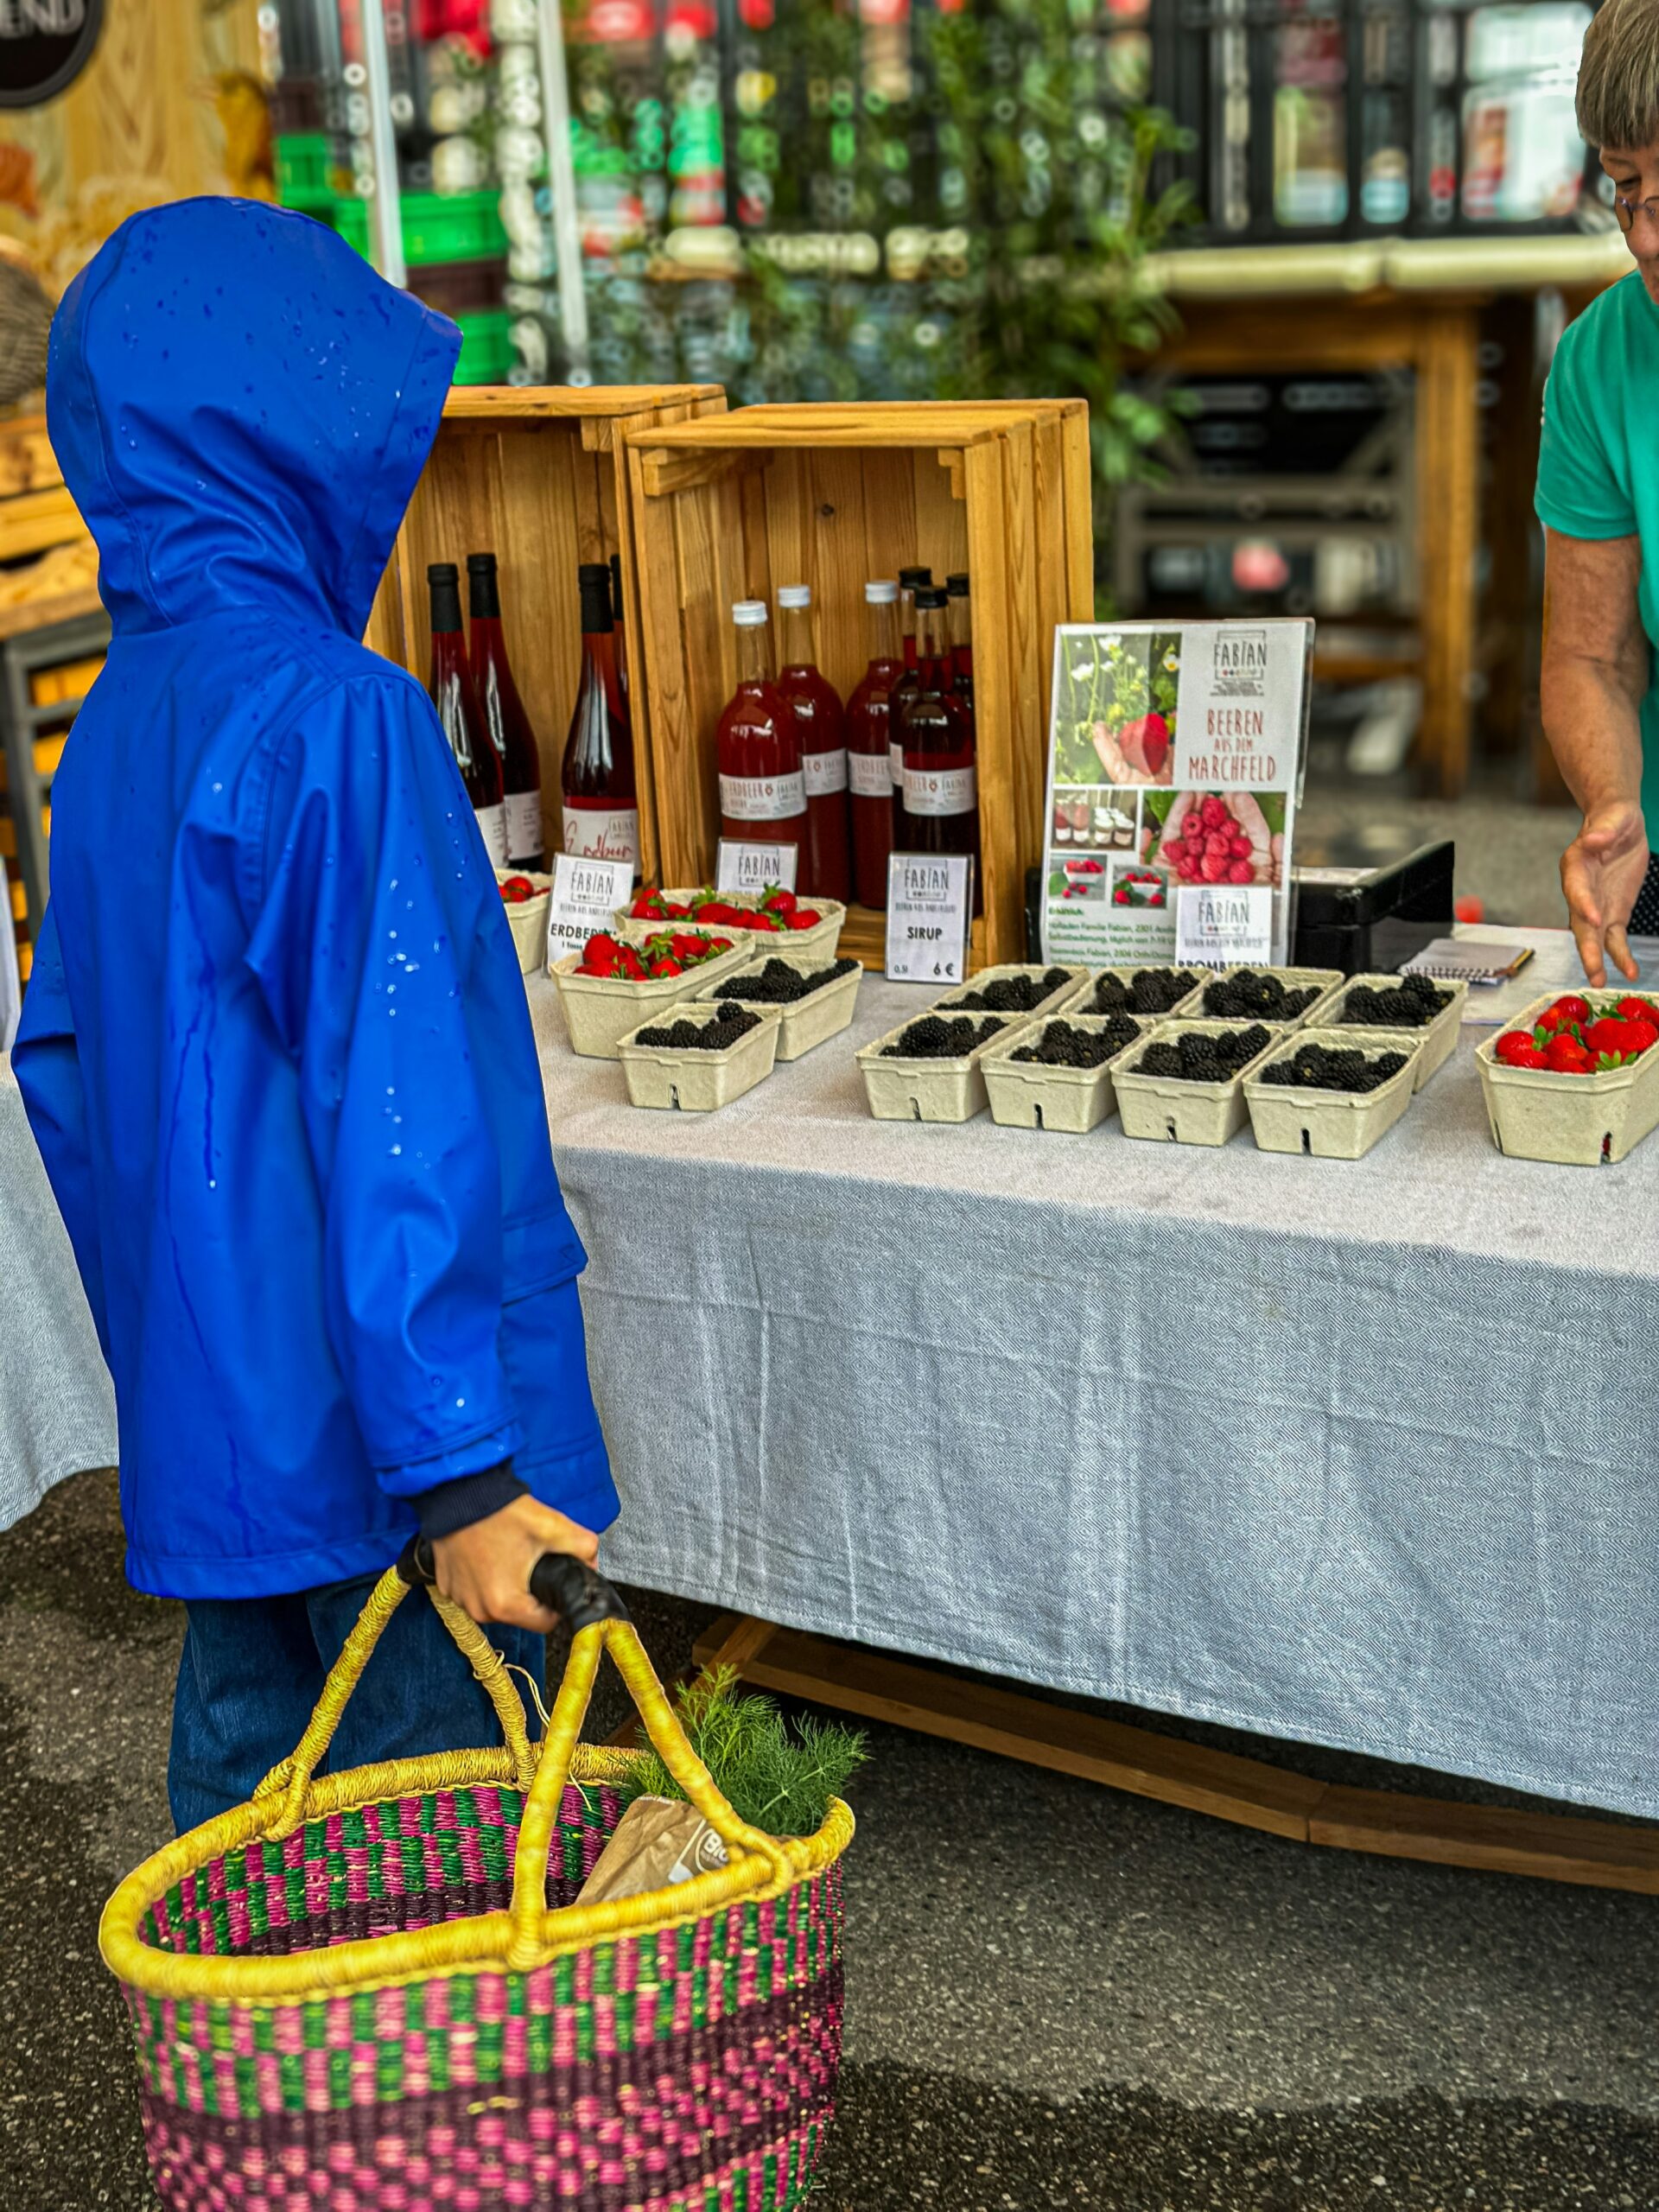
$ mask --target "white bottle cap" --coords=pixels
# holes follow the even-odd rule
[[[779,609],[810,608],[811,601],[811,592],[809,585],[793,584],[779,588],[776,595]]]
[[[746,601],[734,603],[732,611],[734,622],[738,626],[765,626],[768,620],[768,611],[764,601]]]
[[[865,588],[865,596],[868,605],[884,605],[896,603],[899,596],[899,587],[896,581],[880,580],[867,582]]]

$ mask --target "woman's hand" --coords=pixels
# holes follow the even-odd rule
[[[530,1578],[536,1563],[545,1552],[566,1553],[589,1566],[597,1564],[597,1535],[532,1497],[524,1495],[484,1519],[433,1542],[437,1588],[479,1624],[511,1624],[544,1633],[556,1625],[557,1617],[541,1607],[530,1594]]]
[[[1630,917],[1646,876],[1649,855],[1644,818],[1640,807],[1626,804],[1605,807],[1586,816],[1582,829],[1561,858],[1560,876],[1570,921],[1586,979],[1592,987],[1605,986],[1609,959],[1628,982],[1637,982],[1640,970],[1630,950],[1626,935]]]

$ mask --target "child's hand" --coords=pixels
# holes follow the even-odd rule
[[[477,1623],[510,1624],[543,1633],[556,1624],[556,1616],[543,1609],[529,1593],[530,1576],[538,1559],[547,1551],[569,1554],[592,1567],[597,1561],[598,1537],[566,1516],[525,1495],[487,1517],[433,1542],[437,1587]]]

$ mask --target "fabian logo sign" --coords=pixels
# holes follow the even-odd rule
[[[105,0],[0,0],[0,109],[28,108],[45,103],[66,89],[90,60],[102,28]]]

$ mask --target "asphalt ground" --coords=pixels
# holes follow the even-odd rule
[[[1659,1973],[1656,1901],[1307,1849],[959,1748],[880,1728],[855,1796],[861,1828],[847,1866],[848,2028],[841,2107],[820,2199],[827,2212],[1038,2212],[1046,2207],[1160,2212],[1646,2212],[1659,2205],[1659,2077],[1653,2012]],[[96,1916],[112,1883],[168,1834],[162,1777],[180,1610],[136,1597],[123,1583],[112,1478],[89,1474],[60,1488],[35,1516],[0,1539],[0,1828],[9,1886],[0,1950],[0,2212],[150,2208],[124,2014],[96,1952]],[[681,1669],[706,1614],[640,1593],[636,1615],[662,1672]],[[1421,1783],[1370,1762],[1327,1763],[1375,1784]],[[601,1729],[620,1716],[613,1693],[594,1716]]]

